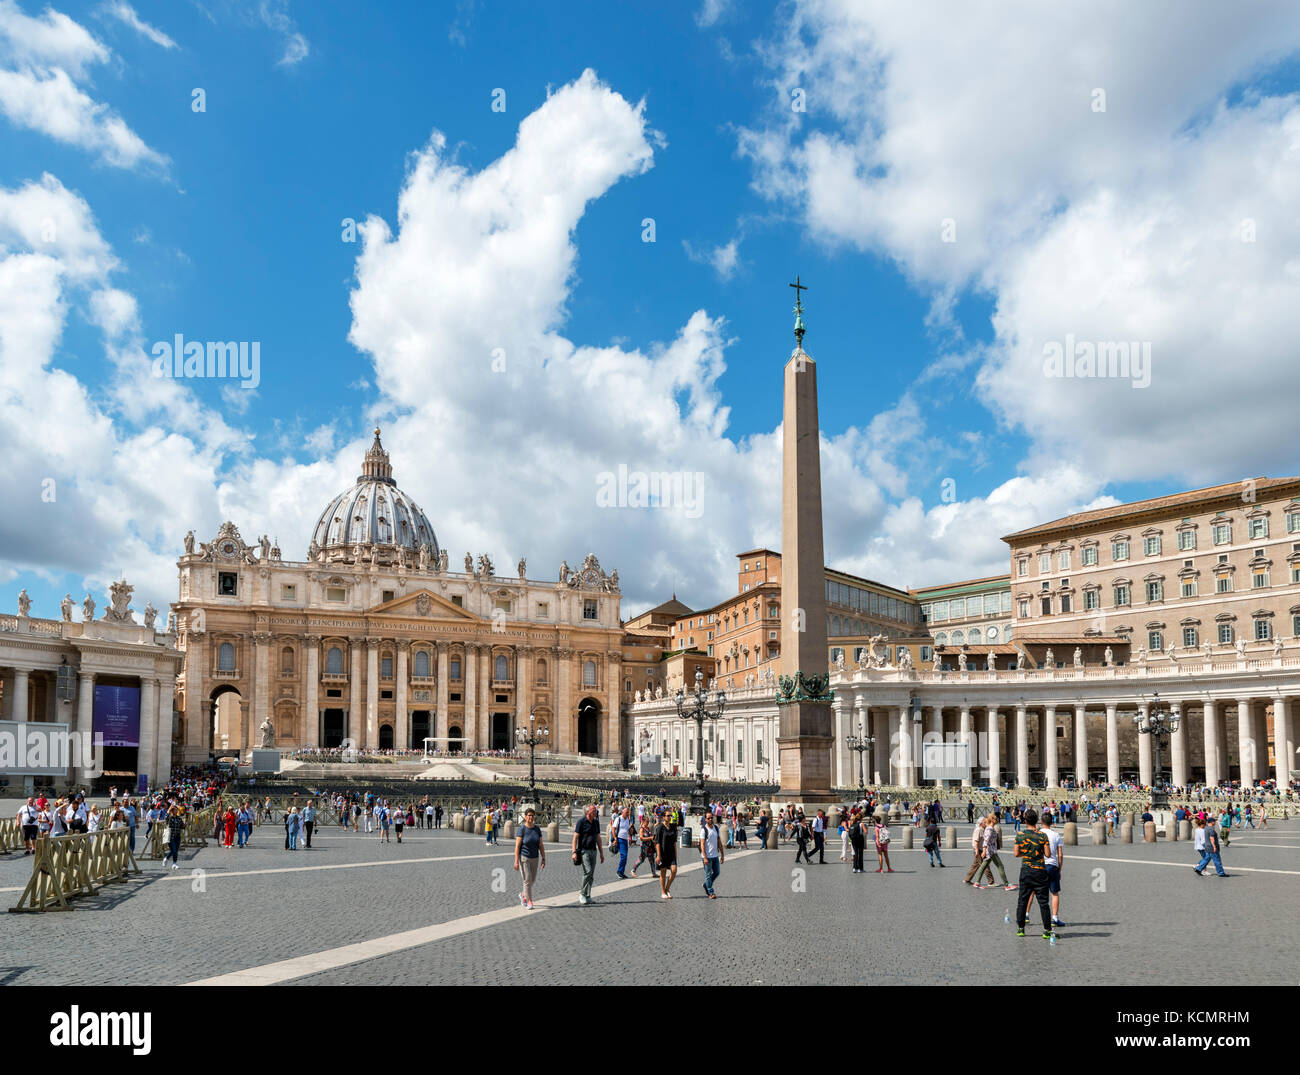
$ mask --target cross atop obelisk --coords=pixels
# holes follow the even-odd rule
[[[825,804],[830,798],[832,725],[828,668],[816,364],[803,349],[802,291],[807,289],[796,275],[795,335],[797,346],[784,368],[782,507],[782,596],[781,673],[777,694],[779,718],[780,796],[789,802]]]

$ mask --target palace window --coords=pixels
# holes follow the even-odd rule
[[[1199,643],[1198,632],[1195,627],[1184,627],[1182,634],[1183,646],[1186,648],[1195,648]]]
[[[1218,624],[1218,639],[1221,644],[1230,644],[1234,642],[1234,630],[1231,624]]]
[[[332,602],[344,602],[346,599],[346,589],[343,587],[327,587],[326,592],[326,600]]]
[[[395,598],[395,591],[391,590],[383,590],[381,593],[381,601],[385,603],[392,602]]]
[[[1198,584],[1196,579],[1191,579],[1182,581],[1180,589],[1182,598],[1197,596],[1198,588]]]
[[[1231,544],[1231,524],[1227,522],[1216,522],[1212,527],[1212,541],[1214,545]]]
[[[1144,538],[1144,555],[1149,556],[1158,556],[1161,552],[1161,538],[1157,535]]]
[[[1072,611],[1070,594],[1062,594],[1060,598],[1060,609],[1062,613],[1069,613]]]
[[[1247,524],[1248,528],[1248,536],[1251,540],[1266,538],[1268,537],[1268,520],[1266,516],[1253,518],[1248,520]]]
[[[1295,614],[1292,619],[1292,632],[1293,636],[1300,636],[1300,614]]]
[[[1095,566],[1098,562],[1098,550],[1096,546],[1086,546],[1081,551],[1081,559],[1083,566]]]
[[[1127,560],[1129,557],[1129,542],[1126,540],[1119,540],[1111,542],[1112,556],[1112,560],[1117,561]]]
[[[222,642],[218,649],[218,671],[227,672],[235,672],[235,649],[232,643],[226,642]]]
[[[947,636],[946,632],[938,632],[934,637],[935,644],[938,646],[944,646],[947,642]]]
[[[968,640],[969,644],[979,644],[983,641],[981,629],[977,627],[972,627],[968,634]]]
[[[1196,538],[1195,531],[1189,529],[1178,532],[1178,550],[1183,551],[1194,550],[1196,547]]]
[[[341,649],[336,646],[330,648],[326,654],[326,665],[325,670],[326,674],[335,675],[339,675],[343,674],[343,655]]]
[[[965,636],[964,632],[959,630],[952,633],[951,638],[952,644],[955,646],[959,646],[965,644]]]
[[[1232,579],[1231,575],[1226,574],[1216,577],[1216,593],[1224,593],[1232,591]]]
[[[1030,603],[1028,599],[1021,599],[1018,604],[1018,615],[1022,618],[1028,618],[1030,614]]]
[[[1146,600],[1149,602],[1160,602],[1163,598],[1163,585],[1161,581],[1157,580],[1149,581],[1145,584]]]
[[[957,599],[950,602],[949,618],[958,619],[963,618],[967,612],[966,603],[965,599]]]
[[[1071,565],[1071,554],[1070,550],[1066,549],[1058,552],[1058,570],[1069,570]]]
[[[1288,510],[1286,516],[1287,533],[1293,533],[1300,532],[1300,510]]]
[[[462,681],[462,667],[460,658],[451,658],[449,664],[449,679],[455,681]]]
[[[218,575],[218,594],[222,596],[237,596],[238,574],[233,572],[220,572]]]
[[[1049,573],[1051,569],[1051,558],[1050,553],[1040,553],[1039,558],[1039,574]]]
[[[540,657],[537,662],[536,671],[536,681],[537,685],[546,685],[548,680],[548,669],[546,660]],[[648,678],[652,678],[652,673],[647,672]]]
[[[549,602],[538,602],[536,605],[536,618],[543,619],[549,618]]]
[[[1043,597],[1040,602],[1041,610],[1041,614],[1045,616],[1051,615],[1052,610],[1050,597]]]
[[[933,649],[929,646],[922,645],[920,648],[920,658],[923,662],[933,660]]]
[[[507,658],[503,655],[497,655],[494,660],[493,678],[499,682],[509,680],[509,670]]]
[[[1254,620],[1254,635],[1255,639],[1261,641],[1271,639],[1272,635],[1271,626],[1271,620],[1262,617]]]
[[[413,660],[413,670],[412,675],[416,678],[430,678],[430,655],[428,651],[424,650],[415,650]]]
[[[1300,564],[1293,564],[1291,567],[1291,583],[1300,583]]]
[[[583,618],[587,620],[594,620],[598,619],[598,602],[594,599],[584,599]]]
[[[1113,604],[1116,606],[1128,606],[1130,603],[1130,588],[1126,585],[1117,585],[1113,587]]]
[[[584,686],[597,686],[597,667],[594,660],[586,660],[583,664],[583,682]]]
[[[452,604],[457,607],[463,608],[464,604],[464,597],[460,594],[456,594],[451,597]]]
[[[1158,651],[1163,649],[1163,636],[1161,631],[1148,631],[1148,649],[1152,651]]]
[[[1256,570],[1252,575],[1252,588],[1266,588],[1269,584],[1269,574],[1268,570]]]
[[[1018,577],[1025,577],[1028,573],[1028,561],[1023,559],[1017,560],[1017,573]],[[1300,518],[1300,514],[1296,517]]]
[[[383,679],[393,679],[393,660],[392,656],[386,655],[380,659],[380,677]]]
[[[1093,589],[1084,591],[1084,606],[1085,610],[1092,610],[1100,607],[1100,591]]]

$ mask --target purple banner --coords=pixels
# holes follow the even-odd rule
[[[138,747],[140,726],[140,688],[96,685],[94,689],[93,714],[93,732],[97,735],[102,734],[102,744],[107,747]]]

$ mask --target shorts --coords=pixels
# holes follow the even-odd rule
[[[1059,866],[1050,865],[1046,865],[1046,869],[1048,880],[1048,889],[1049,893],[1056,894],[1060,894],[1060,875]]]
[[[22,828],[23,837],[25,841],[32,841],[37,839],[39,829],[38,825],[24,825]]]

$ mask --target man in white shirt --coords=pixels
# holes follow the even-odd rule
[[[1052,924],[1058,926],[1063,924],[1059,916],[1061,866],[1063,858],[1063,839],[1060,833],[1052,828],[1053,816],[1050,812],[1044,812],[1040,822],[1040,829],[1048,839],[1048,852],[1045,856],[1044,863],[1048,878],[1048,890],[1050,895]]]
[[[704,876],[703,887],[711,900],[717,898],[713,886],[719,874],[724,853],[719,836],[719,832],[713,813],[706,813],[699,843],[704,867]]]
[[[819,864],[825,864],[824,852],[825,848],[826,819],[824,811],[819,809],[812,823],[812,828],[814,843],[814,852],[819,855]]]

